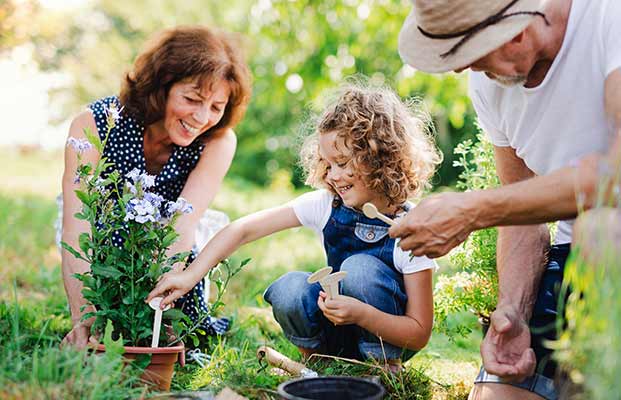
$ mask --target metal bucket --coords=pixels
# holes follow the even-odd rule
[[[385,394],[385,390],[381,384],[362,378],[343,376],[325,376],[327,377],[305,378],[297,379],[285,382],[278,386],[278,392],[282,399],[287,400],[382,400]]]

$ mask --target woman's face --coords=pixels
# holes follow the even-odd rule
[[[230,88],[226,80],[215,81],[211,86],[207,85],[200,88],[196,82],[187,81],[175,83],[170,89],[166,105],[164,120],[164,128],[173,143],[179,146],[188,146],[201,134],[218,123],[223,115],[229,98]]]

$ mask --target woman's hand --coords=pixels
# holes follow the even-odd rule
[[[160,304],[160,308],[163,309],[188,292],[197,284],[187,270],[185,271],[171,271],[161,276],[156,286],[149,294],[146,300],[147,303],[155,297],[164,297]]]
[[[319,307],[327,318],[336,325],[346,325],[351,324],[360,325],[359,322],[365,315],[367,304],[364,303],[355,298],[347,296],[340,295],[335,299],[328,299],[326,292],[321,291],[317,302]]]
[[[79,349],[83,349],[88,343],[90,335],[90,326],[82,322],[77,322],[73,327],[71,331],[65,336],[60,345],[61,348],[67,346],[73,346]]]

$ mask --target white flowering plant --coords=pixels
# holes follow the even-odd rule
[[[82,320],[94,318],[91,330],[93,334],[102,334],[109,320],[113,326],[113,338],[122,338],[124,345],[147,346],[151,342],[154,311],[144,301],[162,274],[170,270],[175,263],[184,262],[191,253],[187,252],[168,256],[167,251],[178,236],[173,226],[180,215],[192,212],[192,205],[182,198],[174,202],[167,202],[159,195],[150,191],[154,184],[155,177],[134,169],[123,178],[103,154],[105,143],[119,116],[120,110],[111,106],[107,111],[107,132],[103,141],[89,130],[85,130],[86,139],[69,138],[68,144],[74,148],[78,156],[78,166],[75,180],[79,187],[75,192],[82,204],[81,211],[75,214],[76,218],[87,221],[90,225],[90,230],[79,235],[79,250],[64,242],[62,246],[77,258],[86,261],[90,266],[89,272],[74,275],[83,283],[82,293],[87,302],[88,311],[83,315]],[[172,309],[164,312],[164,319],[170,320],[176,335],[181,331],[189,320],[179,309]],[[82,162],[81,156],[84,152],[97,150],[101,156],[97,165]],[[161,332],[162,343],[166,341],[166,332]]]

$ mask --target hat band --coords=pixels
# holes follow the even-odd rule
[[[432,39],[451,39],[463,36],[463,38],[446,52],[440,55],[441,58],[445,58],[456,53],[459,49],[477,33],[490,26],[496,24],[505,19],[516,16],[524,15],[541,16],[549,27],[550,24],[546,16],[542,12],[536,11],[523,11],[506,14],[504,13],[520,0],[513,0],[505,7],[500,11],[468,29],[457,32],[445,34],[435,34],[425,31],[419,26],[417,26],[418,30],[425,36]]]

